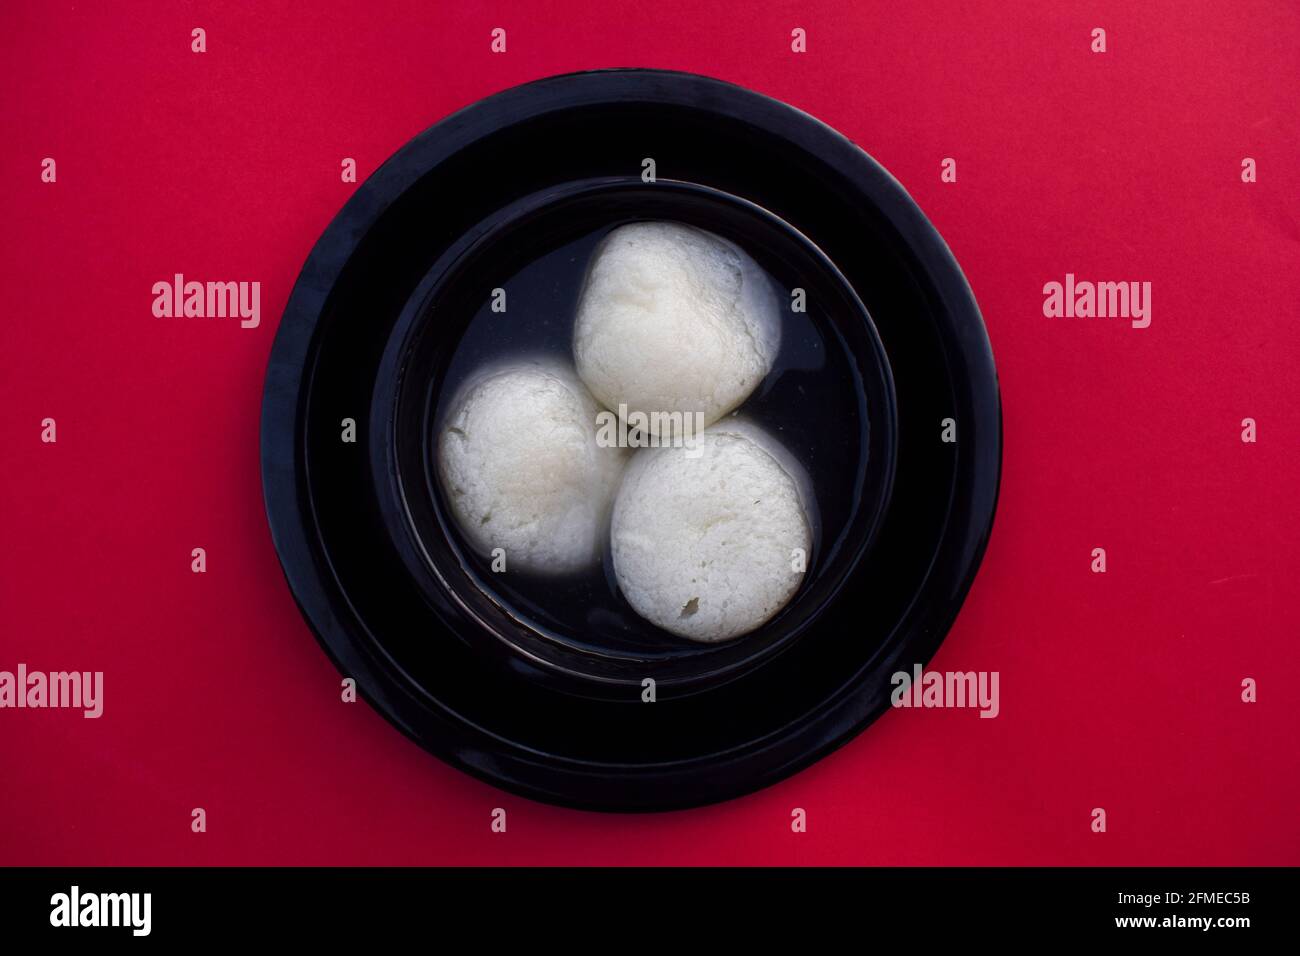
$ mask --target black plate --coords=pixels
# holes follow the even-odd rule
[[[997,497],[1001,441],[1000,407],[991,350],[975,301],[946,245],[895,180],[840,134],[788,106],[723,82],[686,74],[627,69],[555,77],[510,90],[463,110],[415,138],[362,185],[315,246],[290,297],[270,358],[263,408],[263,487],[275,544],[294,596],[324,648],[378,710],[426,749],[485,780],[540,800],[609,811],[668,809],[722,800],[769,784],[805,766],[862,729],[888,706],[891,673],[930,660],[960,607],[985,548]],[[580,652],[582,634],[548,642],[561,656],[540,656],[484,631],[466,609],[472,590],[431,572],[429,546],[455,551],[453,537],[437,517],[436,491],[420,482],[423,516],[413,515],[411,482],[400,481],[403,438],[427,426],[428,392],[411,400],[411,426],[401,426],[398,373],[409,361],[408,340],[433,291],[481,236],[531,210],[550,210],[581,181],[603,180],[635,206],[645,194],[626,182],[650,156],[669,189],[726,197],[800,237],[871,314],[852,339],[876,410],[864,441],[883,443],[863,475],[863,518],[846,561],[789,607],[799,626],[773,630],[772,652],[733,656],[721,667],[666,672],[658,702],[644,705],[625,670],[600,681],[564,653]],[[878,389],[892,374],[897,425]],[[339,440],[345,417],[363,432],[355,444]],[[957,420],[957,442],[941,441],[942,420]],[[436,375],[438,349],[431,348],[420,366]],[[871,318],[885,355],[872,355]]]

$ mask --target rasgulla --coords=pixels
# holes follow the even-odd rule
[[[707,429],[692,447],[673,446],[639,450],[629,464],[615,501],[611,527],[612,560],[619,587],[637,613],[668,632],[700,642],[719,642],[753,631],[782,609],[799,588],[812,539],[811,494],[805,473],[769,435],[747,422],[730,418]]]
[[[578,373],[596,399],[622,416],[638,411],[650,419],[649,433],[658,434],[657,423],[676,412],[706,426],[739,406],[771,370],[780,345],[780,316],[777,295],[764,271],[743,250],[716,235],[678,223],[657,221],[626,224],[611,231],[594,251],[578,302],[573,344]]]
[[[595,435],[596,403],[568,365],[546,358],[494,367],[475,376],[456,394],[438,432],[438,469],[444,495],[465,538],[484,555],[503,548],[508,569],[550,573],[574,572],[598,560],[607,534],[609,510],[628,455],[626,449],[598,446]]]

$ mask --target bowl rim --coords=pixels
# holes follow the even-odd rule
[[[845,275],[812,239],[772,211],[727,190],[694,182],[659,178],[654,185],[643,185],[639,175],[584,177],[545,187],[499,207],[450,244],[425,273],[401,309],[377,368],[369,419],[370,462],[380,508],[389,536],[408,570],[422,588],[434,583],[488,636],[517,656],[514,664],[552,686],[588,696],[605,694],[620,700],[640,691],[644,677],[655,677],[659,690],[676,696],[712,689],[771,661],[807,634],[819,611],[836,600],[876,541],[892,496],[897,456],[897,403],[888,356],[869,311]],[[592,200],[631,190],[708,199],[760,220],[798,246],[838,288],[853,310],[851,321],[861,323],[870,353],[862,358],[875,374],[872,385],[865,384],[871,447],[863,480],[874,494],[857,519],[860,530],[831,587],[790,631],[747,654],[688,676],[659,676],[648,663],[638,664],[634,676],[605,676],[585,672],[515,643],[464,601],[426,547],[410,504],[411,495],[425,497],[421,488],[432,480],[424,473],[404,479],[397,457],[397,413],[408,372],[407,364],[419,338],[428,332],[433,303],[494,240],[526,218],[546,213],[553,204]],[[743,639],[691,648],[700,663],[730,657],[743,646]],[[434,507],[441,534],[453,542],[444,508]],[[466,569],[460,545],[451,548],[471,587],[478,586]],[[502,617],[515,620],[516,615],[504,609]],[[566,656],[581,658],[582,653],[573,649]],[[496,603],[496,595],[486,593],[489,603]],[[801,600],[797,593],[788,607]],[[422,385],[411,383],[418,395]]]

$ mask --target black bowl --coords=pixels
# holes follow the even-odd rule
[[[462,111],[417,137],[364,183],[317,243],[292,293],[272,351],[263,406],[263,485],[273,537],[292,591],[323,647],[381,713],[426,749],[485,780],[537,799],[596,809],[649,810],[705,804],[759,788],[798,770],[858,732],[888,707],[891,674],[928,661],[949,629],[982,557],[995,510],[1001,451],[1000,408],[991,350],[975,302],[945,244],[900,186],[866,155],[830,128],[783,104],[714,79],[631,69],[555,77],[504,92]],[[472,288],[474,249],[495,230],[562,223],[563,195],[590,191],[580,181],[635,178],[645,157],[654,157],[665,191],[709,206],[707,229],[727,232],[728,216],[751,215],[758,242],[805,243],[816,274],[870,311],[885,357],[873,357],[870,334],[852,339],[866,392],[893,374],[897,427],[877,397],[863,443],[872,445],[849,546],[857,560],[828,562],[751,649],[654,653],[646,642],[623,648],[612,670],[592,665],[592,649],[608,650],[607,635],[481,624],[492,603],[464,577],[467,559],[441,514],[424,441],[437,371],[455,331],[427,336],[430,294]],[[668,686],[653,705],[628,692],[632,669],[659,666]],[[643,216],[644,190],[612,183],[606,217]],[[339,440],[344,418],[371,430],[354,444]],[[421,387],[398,388],[400,370],[413,364]],[[942,440],[947,418],[956,420],[956,442]],[[672,218],[692,215],[681,200]]]
[[[822,252],[785,223],[752,204],[713,188],[661,180],[649,185],[636,176],[566,182],[511,203],[468,232],[438,260],[411,297],[391,335],[376,378],[370,434],[376,492],[386,528],[409,573],[434,605],[450,601],[461,613],[444,623],[461,639],[488,652],[508,655],[502,664],[569,693],[619,701],[640,699],[646,678],[654,679],[659,699],[707,690],[753,670],[809,631],[858,566],[888,501],[894,466],[895,420],[893,389],[883,348],[863,304]],[[436,479],[436,403],[449,378],[448,368],[471,316],[483,308],[497,284],[535,258],[582,237],[635,220],[672,220],[707,229],[743,246],[773,275],[788,274],[803,289],[806,308],[820,316],[833,347],[849,359],[841,368],[818,370],[824,380],[839,372],[843,388],[859,398],[852,421],[835,422],[857,467],[839,477],[852,510],[828,516],[835,528],[818,527],[801,590],[776,618],[742,639],[707,645],[672,637],[639,617],[623,602],[589,602],[581,615],[565,617],[553,611],[554,580],[530,580],[519,590],[461,541]],[[565,306],[554,310],[570,315],[573,289],[564,290]],[[527,320],[510,316],[499,324],[514,327]]]

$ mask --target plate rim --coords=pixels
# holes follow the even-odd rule
[[[336,612],[314,544],[316,529],[302,509],[302,414],[320,317],[333,287],[359,243],[391,205],[430,170],[506,119],[518,121],[581,105],[630,99],[697,108],[725,103],[731,116],[767,128],[778,118],[786,119],[780,133],[796,146],[815,155],[852,182],[871,181],[864,192],[921,263],[947,313],[963,319],[945,331],[962,348],[964,380],[952,382],[960,407],[966,398],[975,433],[968,444],[958,444],[953,498],[965,492],[969,504],[959,511],[951,505],[938,546],[956,534],[963,546],[936,605],[943,607],[930,632],[909,645],[917,659],[927,663],[949,631],[974,580],[991,536],[999,493],[1003,439],[1000,391],[989,337],[971,288],[945,241],[896,178],[840,132],[796,107],[721,79],[681,71],[621,68],[558,74],[506,89],[456,111],[406,142],[357,188],[312,246],[289,295],[268,358],[261,412],[260,456],[265,510],[275,549],[289,587],[310,630],[343,675],[356,678],[358,691],[377,711],[427,751],[426,735],[404,724],[370,687],[388,677],[354,643]],[[575,795],[554,782],[594,776],[590,764],[556,757],[566,768],[542,767],[534,753],[511,740],[513,765],[553,778],[550,785],[501,772],[500,738],[452,714],[441,714],[449,733],[477,738],[478,753],[468,740],[435,756],[491,785],[546,802],[590,810],[655,811],[706,805],[756,791],[798,772],[852,739],[879,716],[883,709],[849,679],[808,718],[776,733],[794,753],[779,762],[766,761],[734,777],[735,764],[766,753],[747,744],[743,757],[715,754],[671,764],[674,774],[698,773],[695,763],[708,765],[711,792],[629,805]],[[918,594],[934,588],[934,562],[917,585]],[[902,626],[914,613],[910,606],[898,622]],[[628,765],[608,764],[610,774]]]

